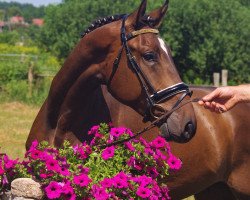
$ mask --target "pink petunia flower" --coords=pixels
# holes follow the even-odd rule
[[[135,147],[130,143],[132,142],[125,142],[124,144],[127,149],[131,151],[135,151]]]
[[[4,165],[5,169],[9,170],[7,169],[13,169],[17,163],[18,161],[17,160],[19,159],[14,160],[8,159],[10,158],[6,155],[4,155],[3,162],[4,160]]]
[[[38,142],[37,140],[34,140],[31,145],[28,151],[29,152],[31,152],[37,148],[39,143]]]
[[[144,151],[147,155],[154,155],[154,151],[150,148],[145,148]]]
[[[31,154],[30,157],[35,160],[40,159],[42,158],[43,154],[43,152],[39,150],[35,149],[32,151],[31,150]]]
[[[80,159],[84,159],[83,160],[87,158],[88,156],[88,154],[84,151],[83,147],[79,146],[74,149],[75,153],[77,153],[79,155]]]
[[[113,186],[113,180],[109,178],[104,178],[100,183],[103,188],[109,188]]]
[[[144,187],[152,183],[152,178],[145,175],[143,175],[138,177],[137,176],[137,181],[135,181],[139,183],[138,184],[142,187]]]
[[[122,171],[118,173],[115,177],[123,180],[126,181],[128,180],[128,178],[127,174],[126,174]]]
[[[144,163],[136,161],[134,164],[133,168],[134,166],[134,170],[135,169],[139,171],[143,169],[145,165]]]
[[[101,155],[104,160],[106,160],[113,157],[115,152],[115,147],[113,146],[109,147],[108,147],[103,150],[102,155]]]
[[[162,188],[161,186],[162,193],[166,200],[171,200],[171,197],[169,195],[169,190],[167,186],[163,186]]]
[[[152,141],[152,146],[159,149],[160,148],[162,148],[166,146],[166,140],[163,138],[159,136]]]
[[[145,164],[137,160],[136,159],[134,156],[131,156],[127,162],[127,165],[134,168],[135,169],[139,171],[143,169],[145,165]]]
[[[181,160],[174,156],[175,155],[170,154],[170,156],[167,161],[168,166],[169,164],[170,169],[177,170],[179,170],[181,168],[182,164]]]
[[[53,176],[55,174],[52,173],[45,174],[47,173],[41,173],[40,176],[40,178],[45,179]]]
[[[109,197],[108,193],[106,192],[105,188],[97,186],[98,185],[93,185],[92,188],[92,194],[96,200],[107,200]]]
[[[121,189],[122,188],[128,188],[128,184],[127,180],[124,180],[118,177],[114,177],[113,180],[114,187],[117,188]]]
[[[156,195],[151,195],[150,197],[149,195],[149,200],[159,200],[159,197]],[[163,198],[163,200],[164,200],[164,199]]]
[[[41,160],[45,161],[49,160],[53,160],[54,159],[52,155],[51,155],[47,152],[43,152],[41,156],[40,157]]]
[[[85,151],[87,154],[88,155],[92,153],[92,150],[90,146],[86,144],[82,147],[84,147]]]
[[[131,167],[133,167],[135,165],[136,159],[134,156],[131,156],[127,162],[127,165]]]
[[[126,132],[129,136],[133,136],[135,134],[130,130],[132,129],[128,129],[127,127]]]
[[[64,199],[71,200],[75,200],[76,198],[76,193],[75,195],[73,187],[70,185],[70,182],[66,182],[62,187],[62,191],[64,198]]]
[[[0,164],[0,176],[2,176],[5,172],[3,169]],[[1,163],[0,163],[1,164]]]
[[[70,176],[71,174],[69,170],[65,167],[63,167],[65,166],[61,167],[59,173],[64,176]]]
[[[99,127],[99,125],[95,125],[97,126],[93,126],[90,130],[89,132],[88,130],[88,135],[96,135],[94,134],[98,133]]]
[[[82,174],[88,174],[90,169],[86,167],[84,167],[81,165],[79,166],[78,167],[78,168]]]
[[[165,156],[162,151],[158,149],[156,149],[155,154],[153,156],[155,160],[167,160],[166,154]]]
[[[62,192],[62,187],[59,183],[58,185],[58,182],[52,181],[45,189],[46,194],[49,199],[56,199],[60,197]]]
[[[139,141],[143,144],[142,145],[146,147],[147,148],[151,147],[150,146],[149,142],[147,142],[144,138],[140,137]]]
[[[46,162],[46,166],[48,170],[59,172],[60,172],[61,169],[59,165],[57,160],[53,159],[48,159]]]
[[[47,178],[47,174],[43,173],[42,172],[39,176],[41,177],[39,178],[46,179]]]
[[[151,184],[152,186],[152,194],[158,196],[158,197],[162,196],[161,191],[161,189],[157,182],[154,180],[153,180]]]
[[[73,181],[75,184],[80,186],[81,187],[86,187],[91,181],[91,179],[87,176],[89,175],[84,174],[80,174],[82,175],[74,176]]]
[[[139,187],[136,192],[136,193],[139,197],[144,198],[144,199],[149,197],[151,193],[150,189],[143,187]]]
[[[155,167],[149,167],[145,170],[147,170],[147,172],[151,178],[152,177],[154,180],[159,174],[159,173]]]
[[[64,194],[64,199],[69,200],[76,200],[76,194],[74,192],[70,193]]]
[[[126,132],[126,128],[122,127],[118,127],[120,128],[111,128],[110,133],[110,135],[116,138],[120,137],[120,136]]]

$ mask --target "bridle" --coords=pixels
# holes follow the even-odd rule
[[[144,119],[149,117],[153,117],[154,119],[159,118],[153,113],[153,108],[159,107],[163,108],[158,104],[178,94],[182,93],[182,94],[172,108],[173,109],[177,107],[187,95],[191,97],[193,92],[189,89],[188,85],[182,82],[176,84],[158,91],[156,91],[144,72],[142,71],[140,66],[136,61],[129,47],[127,42],[137,36],[141,34],[150,33],[157,34],[160,32],[156,29],[152,29],[150,28],[137,30],[130,33],[126,35],[125,22],[127,18],[129,16],[125,14],[122,18],[121,34],[121,38],[122,46],[119,51],[117,56],[113,64],[113,69],[107,84],[108,88],[109,87],[114,76],[118,68],[121,58],[123,50],[125,49],[127,59],[130,65],[135,72],[139,80],[146,95],[147,103],[147,110],[145,111],[145,115]],[[165,114],[166,112],[164,108]]]

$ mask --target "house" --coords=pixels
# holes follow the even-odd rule
[[[43,26],[44,24],[44,20],[40,18],[36,18],[32,19],[32,24],[38,26]]]
[[[9,21],[10,21],[11,24],[24,24],[25,22],[24,18],[21,16],[14,16],[12,17],[11,17]]]

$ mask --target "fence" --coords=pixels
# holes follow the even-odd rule
[[[228,70],[223,69],[221,72],[221,85],[223,86],[227,86],[228,74]],[[219,87],[220,85],[220,73],[213,73],[213,84],[215,87]]]
[[[18,54],[0,54],[0,90],[1,98],[5,98],[5,96],[10,96],[11,99],[15,100],[40,102],[46,96],[50,83],[52,79],[55,75],[58,69],[45,65],[46,61],[46,57],[36,55]]]

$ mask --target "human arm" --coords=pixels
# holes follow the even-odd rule
[[[237,104],[243,102],[250,102],[250,84],[245,84],[247,85],[229,86],[223,87],[219,87],[212,92],[202,98],[198,103],[213,112],[220,113],[225,112],[229,110],[235,106]]]

